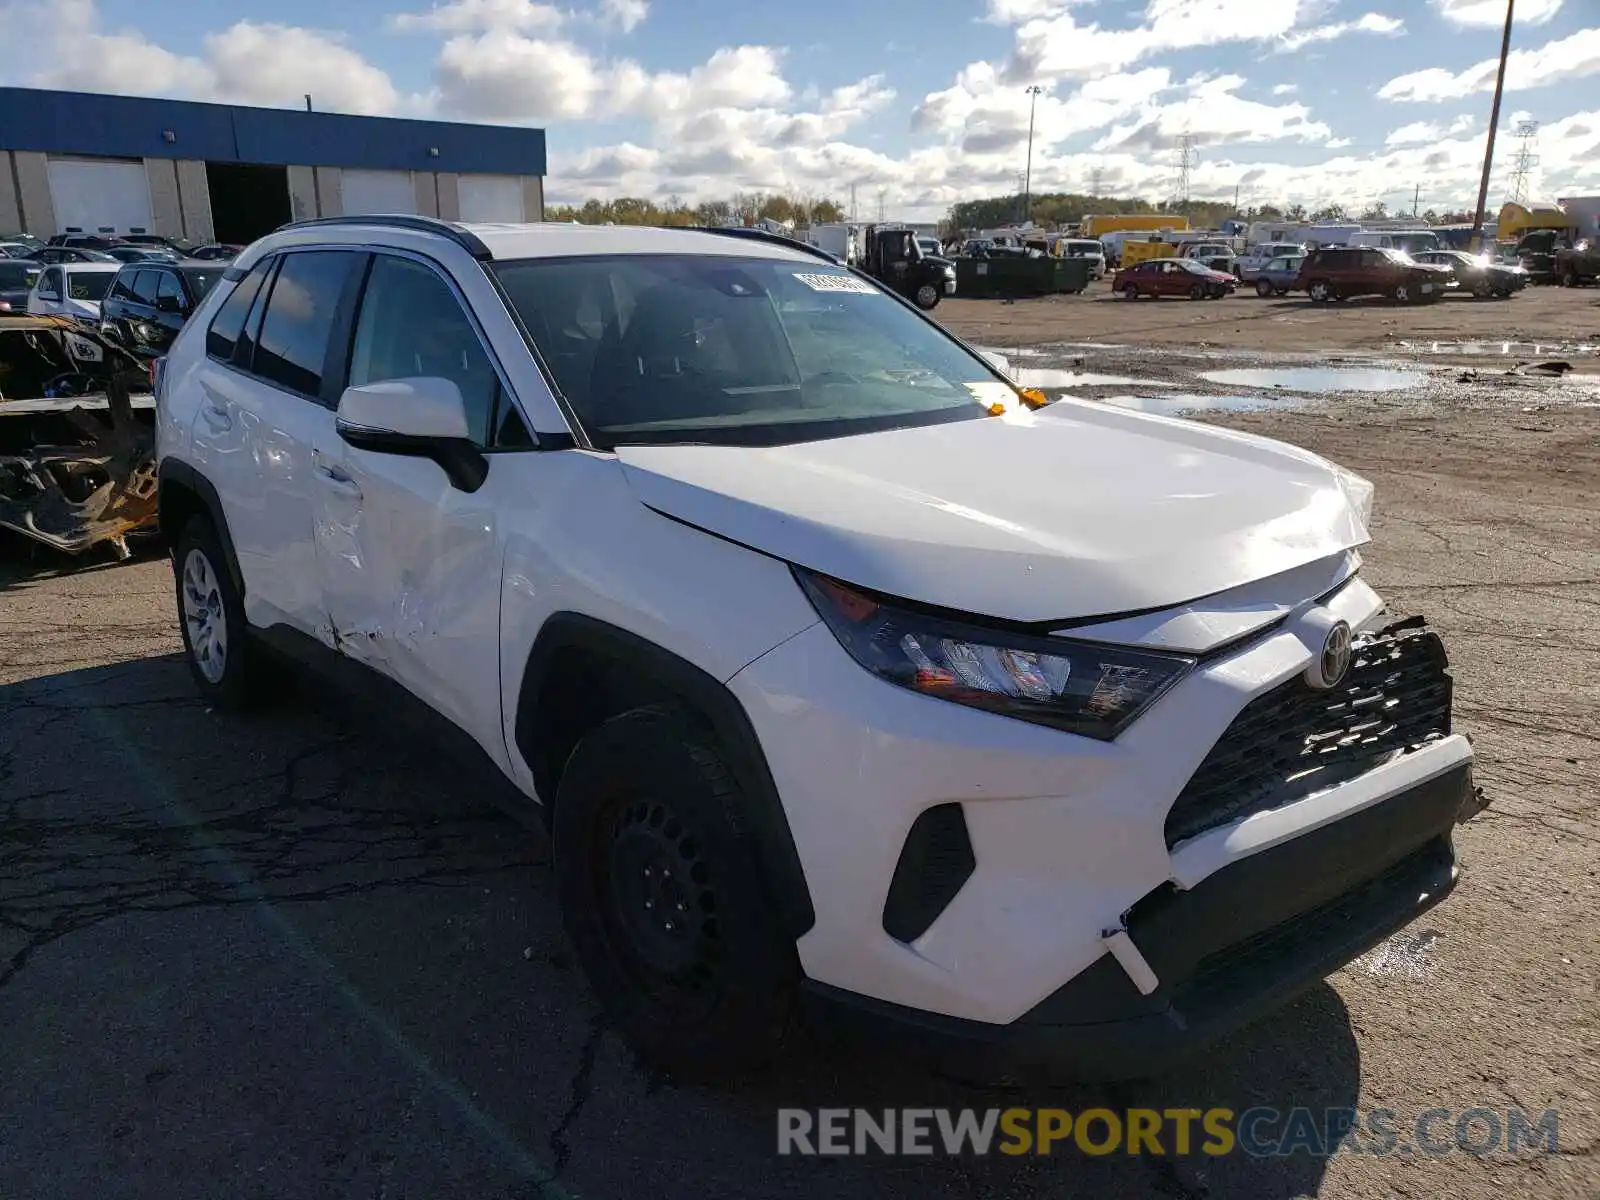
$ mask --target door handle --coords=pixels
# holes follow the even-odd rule
[[[319,455],[312,455],[312,470],[322,485],[330,490],[358,501],[362,494],[358,484],[340,468],[331,465]]]

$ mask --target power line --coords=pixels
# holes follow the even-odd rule
[[[1513,161],[1513,173],[1509,188],[1509,198],[1512,203],[1525,204],[1528,200],[1533,168],[1537,166],[1539,160],[1536,153],[1538,121],[1526,120],[1518,124],[1515,134],[1518,141],[1518,148]]]

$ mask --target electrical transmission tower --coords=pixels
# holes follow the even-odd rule
[[[1104,175],[1104,169],[1097,166],[1090,171],[1089,185],[1090,195],[1097,197],[1103,194],[1102,190]]]
[[[1536,152],[1538,122],[1529,120],[1519,123],[1515,133],[1518,143],[1518,148],[1513,160],[1513,173],[1509,188],[1509,198],[1513,203],[1523,204],[1527,203],[1532,171],[1539,161]]]
[[[887,190],[880,188],[877,194],[877,221],[881,224],[885,222],[886,218],[886,198]]]
[[[1177,166],[1178,173],[1177,200],[1182,209],[1186,212],[1190,203],[1192,170],[1198,163],[1197,139],[1190,132],[1185,132],[1180,139]]]
[[[852,224],[856,223],[858,219],[857,212],[857,185],[853,182],[850,186],[849,215],[849,220]]]

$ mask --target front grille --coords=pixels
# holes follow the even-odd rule
[[[1200,833],[1292,802],[1363,773],[1389,757],[1451,732],[1451,681],[1446,654],[1440,639],[1417,618],[1393,625],[1356,643],[1347,678],[1334,690],[1318,691],[1298,677],[1255,699],[1238,715],[1186,785],[1165,821],[1165,838],[1169,848]]]

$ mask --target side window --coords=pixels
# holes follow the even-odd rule
[[[286,254],[267,300],[252,360],[253,373],[288,390],[313,398],[319,396],[339,302],[353,265],[361,260],[356,253],[341,251],[311,251]]]
[[[136,272],[125,269],[118,273],[109,294],[111,298],[118,300],[134,300],[132,282]]]
[[[62,292],[62,272],[58,269],[51,269],[45,273],[39,285],[40,294],[50,298],[59,299]]]
[[[256,298],[271,267],[272,260],[267,258],[258,263],[243,280],[238,283],[219,308],[207,332],[206,347],[208,356],[223,361],[231,360],[253,302]]]
[[[164,301],[175,303],[177,311],[187,307],[182,287],[175,272],[165,271],[158,273],[157,303]]]
[[[464,399],[474,442],[487,445],[500,382],[476,331],[451,289],[432,269],[408,259],[380,254],[373,262],[355,332],[348,380],[352,386],[400,378],[430,376],[448,379],[457,384]]]
[[[136,272],[132,286],[135,300],[140,304],[153,307],[155,303],[155,296],[158,283],[157,272],[146,270]]]

